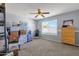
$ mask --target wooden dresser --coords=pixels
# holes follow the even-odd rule
[[[75,45],[75,29],[74,28],[69,26],[70,27],[63,27],[61,33],[61,42],[64,43]]]

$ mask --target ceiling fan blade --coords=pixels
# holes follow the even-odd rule
[[[38,13],[35,17],[36,19],[38,17]]]
[[[41,14],[49,14],[49,12],[44,12]]]
[[[46,17],[42,14],[41,15],[42,17]]]
[[[37,13],[29,13],[32,14],[39,14]]]

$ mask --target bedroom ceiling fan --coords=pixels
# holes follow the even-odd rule
[[[45,17],[44,14],[49,14],[49,12],[42,12],[40,8],[39,10],[38,8],[37,13],[29,13],[32,14],[36,14],[35,18],[37,18],[40,14],[40,16]]]

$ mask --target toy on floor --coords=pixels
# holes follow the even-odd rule
[[[27,35],[27,42],[33,41],[32,40],[32,34],[30,30]]]

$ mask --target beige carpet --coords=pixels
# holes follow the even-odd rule
[[[46,40],[38,39],[36,39],[24,45],[23,46],[20,51],[19,54],[21,56],[79,56],[79,47],[77,47],[69,45],[59,43],[55,42],[51,42]]]

